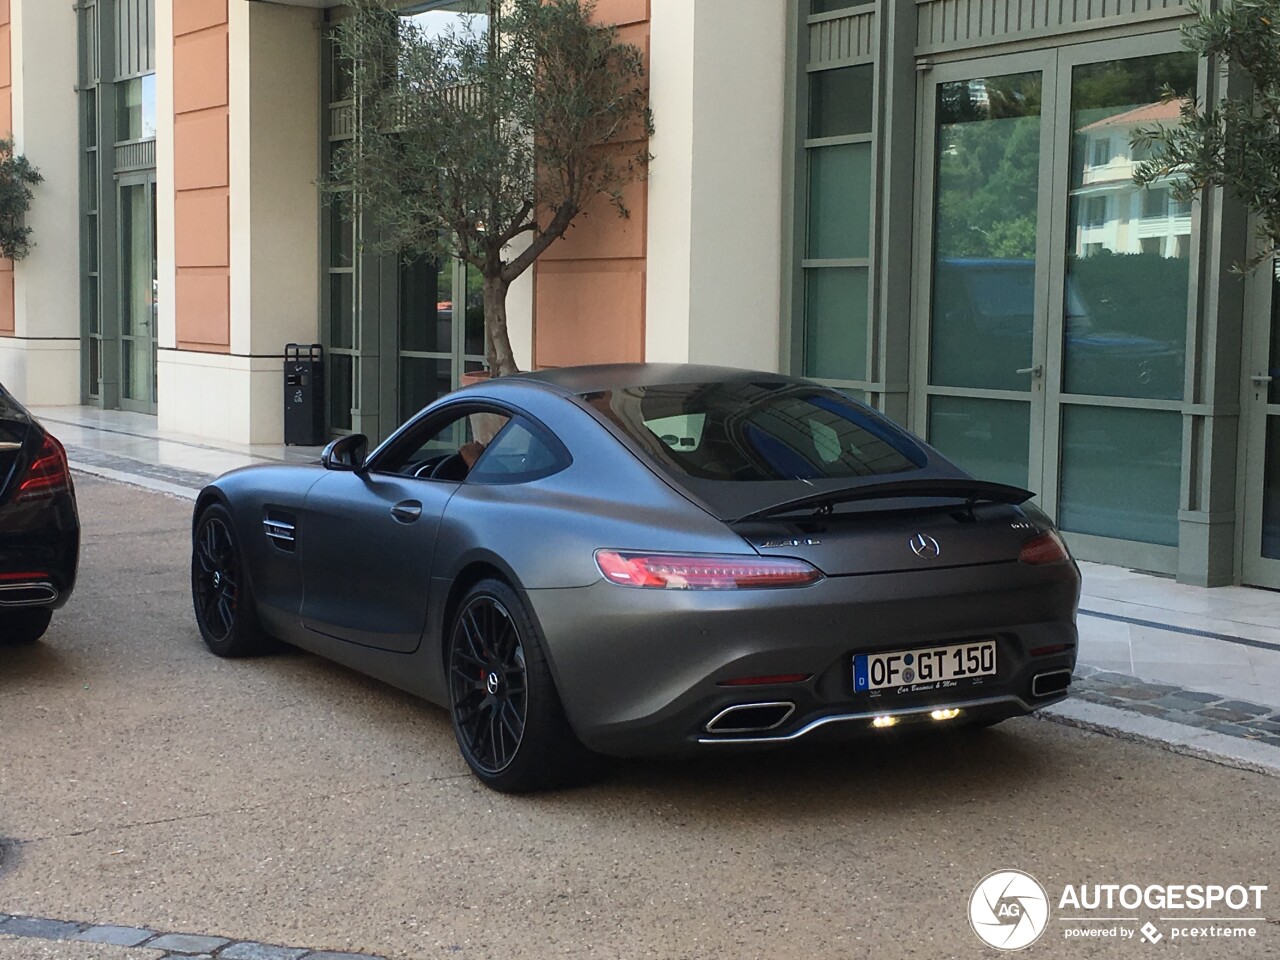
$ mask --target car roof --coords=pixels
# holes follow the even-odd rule
[[[546,384],[572,394],[582,394],[628,387],[640,387],[695,383],[759,381],[774,382],[799,382],[794,378],[776,373],[712,365],[648,363],[619,363],[555,368],[513,375],[502,379],[509,381],[530,381]]]

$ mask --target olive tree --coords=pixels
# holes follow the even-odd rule
[[[16,261],[25,258],[33,245],[31,238],[32,229],[25,224],[25,217],[33,198],[32,187],[43,181],[43,177],[25,157],[14,153],[14,145],[12,139],[0,139],[0,256]]]
[[[592,22],[594,0],[489,0],[488,15],[443,32],[431,32],[412,18],[399,15],[397,0],[355,0],[353,15],[338,26],[337,42],[353,73],[356,137],[335,160],[329,187],[352,202],[355,212],[373,226],[364,240],[374,252],[441,261],[454,256],[477,268],[483,279],[486,360],[492,377],[518,371],[508,335],[506,303],[509,287],[560,237],[586,208],[603,198],[625,218],[624,187],[647,175],[652,127],[642,50],[618,40],[616,28]]]
[[[1196,18],[1182,28],[1183,44],[1202,57],[1213,57],[1222,70],[1239,69],[1251,82],[1247,93],[1204,104],[1182,97],[1178,123],[1139,131],[1134,140],[1135,145],[1151,147],[1151,158],[1138,165],[1133,179],[1144,186],[1167,181],[1176,199],[1186,201],[1198,198],[1206,187],[1223,187],[1255,214],[1262,251],[1248,262],[1248,268],[1274,259],[1280,249],[1280,0],[1235,0],[1219,8],[1199,2],[1191,5]]]

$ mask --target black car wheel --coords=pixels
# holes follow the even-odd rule
[[[223,657],[241,657],[264,652],[270,641],[260,625],[231,518],[224,507],[215,504],[205,509],[200,516],[194,535],[191,569],[192,595],[196,618],[204,641],[212,652]]]
[[[566,720],[542,647],[540,634],[516,592],[502,581],[484,580],[472,587],[464,597],[453,620],[447,649],[451,715],[461,753],[477,778],[495,790],[514,793],[557,788],[579,779],[593,767],[593,757],[580,743]]]
[[[51,621],[52,611],[46,608],[22,608],[0,612],[0,643],[13,645],[36,642],[44,635]]]

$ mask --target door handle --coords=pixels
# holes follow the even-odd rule
[[[1254,384],[1260,387],[1264,386],[1272,382],[1273,378],[1271,375],[1263,374],[1259,374],[1253,376],[1250,378]]]
[[[409,524],[414,522],[421,517],[422,509],[422,503],[412,500],[407,500],[396,504],[391,510],[392,516],[398,521],[402,523]]]
[[[1030,374],[1034,380],[1043,376],[1043,365],[1037,364],[1027,368],[1021,368],[1015,371],[1018,374],[1023,375]]]

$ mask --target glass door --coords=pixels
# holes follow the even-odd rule
[[[1196,95],[1197,60],[1172,35],[1090,44],[936,68],[927,75],[925,124],[924,223],[930,270],[917,299],[917,379],[915,421],[939,450],[979,477],[1029,487],[1084,558],[1170,571],[1176,568],[1183,467],[1182,455],[1187,345],[1194,320],[1191,301],[1192,209],[1175,201],[1166,185],[1143,190],[1133,183],[1134,168],[1146,155],[1132,140],[1138,130],[1177,118],[1178,98]]]
[[[1053,164],[1053,124],[1046,92],[1054,89],[1055,65],[1051,52],[981,60],[935,68],[927,75],[925,122],[927,150],[920,183],[932,189],[920,233],[928,239],[928,269],[921,272],[916,343],[925,347],[924,363],[917,360],[916,424],[923,424],[931,443],[977,477],[1042,490],[1041,445],[1031,442],[1044,418],[1050,200],[1044,174]]]
[[[1174,202],[1168,186],[1140,187],[1132,180],[1137,165],[1149,156],[1149,149],[1133,142],[1138,131],[1177,120],[1181,97],[1196,96],[1197,59],[1173,35],[1068,47],[1059,52],[1057,107],[1059,149],[1053,174],[1054,224],[1044,458],[1048,469],[1042,506],[1055,517],[1080,557],[1168,572],[1176,569],[1183,470],[1182,463],[1187,345],[1194,318],[1191,311],[1192,213],[1190,206]]]
[[[1270,266],[1261,266],[1246,279],[1246,348],[1248,357],[1242,389],[1245,438],[1245,457],[1242,580],[1247,584],[1280,589],[1280,260]]]
[[[154,174],[136,178],[122,179],[118,182],[119,238],[120,356],[120,404],[123,409],[150,414],[156,414],[157,292],[156,232],[156,186]]]

